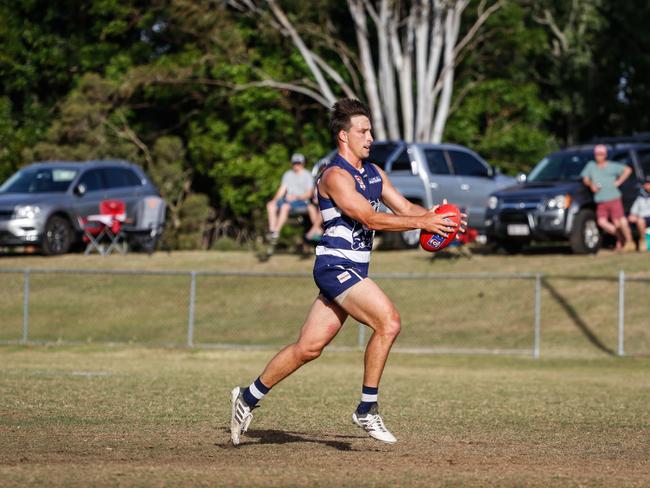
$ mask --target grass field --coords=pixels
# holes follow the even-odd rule
[[[373,256],[373,273],[425,273],[431,277],[420,281],[378,280],[399,305],[404,323],[398,346],[523,347],[530,346],[532,286],[530,281],[436,282],[436,274],[500,272],[545,273],[542,316],[542,358],[392,354],[382,383],[380,403],[387,422],[400,441],[391,447],[369,439],[348,420],[360,393],[362,353],[329,351],[277,387],[264,402],[240,448],[230,447],[228,438],[229,389],[252,381],[274,351],[200,350],[158,347],[159,343],[183,343],[187,313],[186,278],[134,277],[120,281],[106,275],[33,275],[29,333],[42,338],[88,341],[84,346],[0,346],[0,486],[435,486],[650,487],[650,381],[649,282],[629,282],[626,291],[626,321],[630,329],[625,349],[637,357],[615,358],[617,281],[574,280],[578,276],[650,276],[650,256],[606,253],[588,257],[533,253],[516,257],[475,255],[472,259],[427,255],[421,252],[384,252]],[[308,302],[316,293],[309,278],[269,279],[200,277],[197,292],[197,340],[277,345],[294,338]],[[0,268],[67,269],[310,271],[311,262],[289,255],[276,256],[267,263],[258,263],[250,253],[195,253],[124,256],[0,257]],[[22,309],[21,274],[0,274],[0,340],[19,335]],[[356,326],[346,327],[334,344],[355,344]],[[146,344],[108,347],[97,342],[121,339]],[[96,311],[116,307],[109,319]],[[139,312],[149,302],[158,306]]]
[[[650,363],[643,359],[561,359],[536,361],[526,358],[392,355],[384,378],[380,401],[388,425],[398,437],[398,444],[390,447],[368,438],[348,420],[356,403],[361,377],[362,354],[329,352],[285,381],[264,400],[247,435],[238,449],[228,445],[229,388],[252,380],[269,357],[270,352],[210,351],[85,347],[31,348],[4,346],[0,371],[0,483],[2,487],[61,486],[357,486],[642,487],[650,485],[650,411],[647,404],[650,391]]]
[[[453,258],[450,254],[435,256],[422,252],[378,252],[373,256],[372,273],[418,273],[426,278],[414,280],[381,277],[377,280],[399,307],[404,325],[397,347],[404,348],[472,349],[530,351],[533,343],[534,305],[534,280],[437,280],[440,274],[455,276],[470,273],[544,273],[541,315],[542,355],[560,357],[599,357],[617,351],[618,299],[618,272],[623,269],[628,277],[647,277],[647,281],[629,281],[626,286],[625,332],[626,354],[650,356],[650,301],[650,256],[646,254],[622,255],[604,252],[596,256],[573,256],[556,252],[516,256],[476,255],[471,259]],[[278,346],[293,339],[310,303],[317,292],[310,276],[312,261],[292,255],[278,255],[266,263],[259,263],[251,252],[178,252],[173,254],[90,256],[69,255],[58,258],[0,256],[0,269],[53,268],[100,270],[95,274],[31,274],[30,286],[29,338],[36,341],[121,342],[155,345],[184,344],[187,338],[189,276],[119,276],[102,274],[102,270],[137,270],[284,272],[303,272],[306,277],[236,277],[202,276],[197,277],[194,342]],[[0,326],[0,341],[19,340],[22,333],[23,275],[0,273],[0,306],[4,314]],[[334,342],[336,346],[354,347],[357,343],[357,327],[348,325]],[[604,277],[598,280],[587,280],[583,277]]]

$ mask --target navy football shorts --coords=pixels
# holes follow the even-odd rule
[[[367,277],[368,273],[368,265],[354,263],[336,264],[319,264],[317,259],[313,272],[315,282],[321,293],[327,300],[336,302],[341,304],[350,288]]]

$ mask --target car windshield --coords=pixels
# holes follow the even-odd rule
[[[593,159],[592,155],[587,153],[582,154],[574,153],[557,154],[546,157],[537,164],[531,172],[528,178],[528,182],[572,181],[580,179],[580,175],[587,162]]]
[[[61,193],[67,191],[71,183],[75,178],[78,172],[76,169],[64,168],[26,168],[19,171],[9,178],[0,188],[0,193],[46,193],[50,192]]]
[[[394,152],[398,144],[396,143],[379,143],[371,145],[369,157],[365,161],[374,163],[381,168],[384,169],[387,161]]]

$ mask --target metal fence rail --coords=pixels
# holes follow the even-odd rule
[[[310,273],[272,272],[154,271],[82,269],[25,269],[0,269],[0,276],[13,276],[9,284],[2,283],[0,343],[106,343],[125,342],[179,345],[183,326],[186,338],[181,344],[191,347],[230,348],[241,347],[277,347],[295,333],[305,311],[306,300],[315,295]],[[541,355],[542,295],[548,277],[540,273],[417,274],[378,273],[372,275],[396,302],[402,314],[406,314],[413,332],[395,349],[415,353],[437,353],[525,354],[537,358]],[[650,277],[628,277],[622,270],[618,276],[553,276],[553,279],[618,282],[617,355],[625,356],[625,300],[626,282],[650,284]],[[364,348],[366,341],[366,327],[359,324],[356,334],[345,333],[339,349]],[[500,325],[505,321],[513,322],[508,339],[498,338],[498,345],[487,344],[495,338],[487,333],[496,320]],[[521,286],[512,287],[518,294],[499,301],[500,288],[513,281],[523,282]],[[457,300],[466,316],[457,319],[454,310],[446,315],[440,311],[456,305]],[[13,330],[22,315],[22,336],[14,340]],[[459,322],[463,326],[456,329],[443,326],[449,322]],[[16,279],[22,275],[21,298]],[[476,346],[467,344],[475,339],[486,343]],[[16,304],[22,302],[22,313],[16,309]],[[438,347],[429,347],[428,342],[434,342]],[[289,330],[283,325],[294,324]],[[441,289],[450,293],[441,295]]]

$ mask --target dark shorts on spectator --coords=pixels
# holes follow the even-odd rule
[[[307,210],[307,201],[303,200],[299,200],[288,202],[284,199],[279,199],[277,203],[277,208],[279,209],[286,203],[290,205],[291,209],[291,213],[299,213]]]

